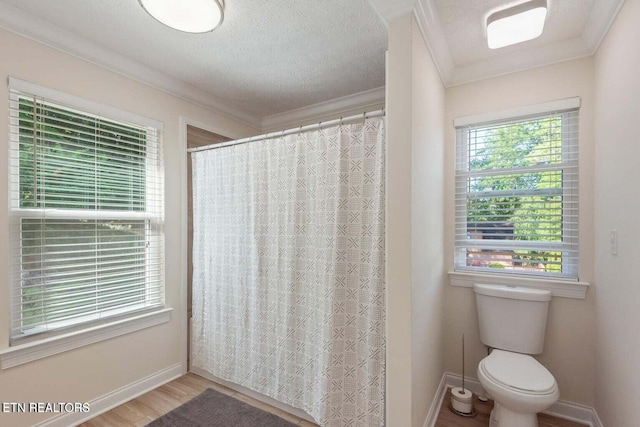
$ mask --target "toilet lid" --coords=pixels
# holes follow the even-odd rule
[[[513,388],[527,392],[534,393],[543,393],[552,391],[555,387],[555,378],[547,369],[531,356],[527,355],[499,350],[493,350],[491,354],[482,361],[482,367],[485,374],[497,383],[508,388]]]

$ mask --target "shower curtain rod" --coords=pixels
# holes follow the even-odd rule
[[[217,143],[204,146],[187,149],[188,153],[214,149],[267,139],[277,137],[313,130],[353,121],[360,119],[365,119],[375,117],[384,116],[384,109],[363,113],[343,118],[337,119],[310,125],[303,126],[286,130],[268,133],[262,135],[254,136],[222,143]]]

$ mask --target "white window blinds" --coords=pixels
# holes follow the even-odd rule
[[[132,115],[132,122],[122,120],[128,113],[119,113],[118,121],[78,108],[78,104],[99,108],[94,104],[19,81],[10,81],[10,177],[11,303],[11,342],[36,334],[60,330],[162,306],[164,301],[163,174],[160,141],[160,125],[148,124]],[[54,99],[42,96],[38,92],[52,95]]]
[[[460,271],[483,271],[493,273],[509,273],[578,279],[578,109],[573,108],[529,116],[457,127],[455,222],[455,270]]]

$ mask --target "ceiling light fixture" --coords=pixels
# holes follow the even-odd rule
[[[534,39],[538,37],[542,34],[547,12],[547,4],[546,0],[532,0],[513,7],[495,12],[488,16],[487,21],[487,39],[489,48],[495,49]]]
[[[220,25],[223,20],[223,0],[184,0],[180,1],[172,0],[138,0],[143,9],[161,23],[177,30],[192,33],[203,33],[212,31]]]

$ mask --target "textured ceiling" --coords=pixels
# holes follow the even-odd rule
[[[135,0],[0,0],[0,26],[56,47],[259,127],[273,128],[283,124],[381,102],[384,93],[387,34],[386,24],[399,15],[414,12],[445,86],[450,86],[593,54],[625,0],[548,0],[549,11],[543,35],[538,39],[496,50],[488,49],[484,30],[487,14],[527,0],[225,0],[225,20],[214,32],[194,35],[171,30],[147,15]]]
[[[259,118],[385,86],[385,53],[387,45],[386,27],[367,0],[333,0],[311,1],[273,0],[226,0],[224,23],[212,33],[188,34],[169,29],[148,16],[135,0],[2,0],[0,2],[16,8],[85,40],[121,54],[214,96],[255,117]]]

